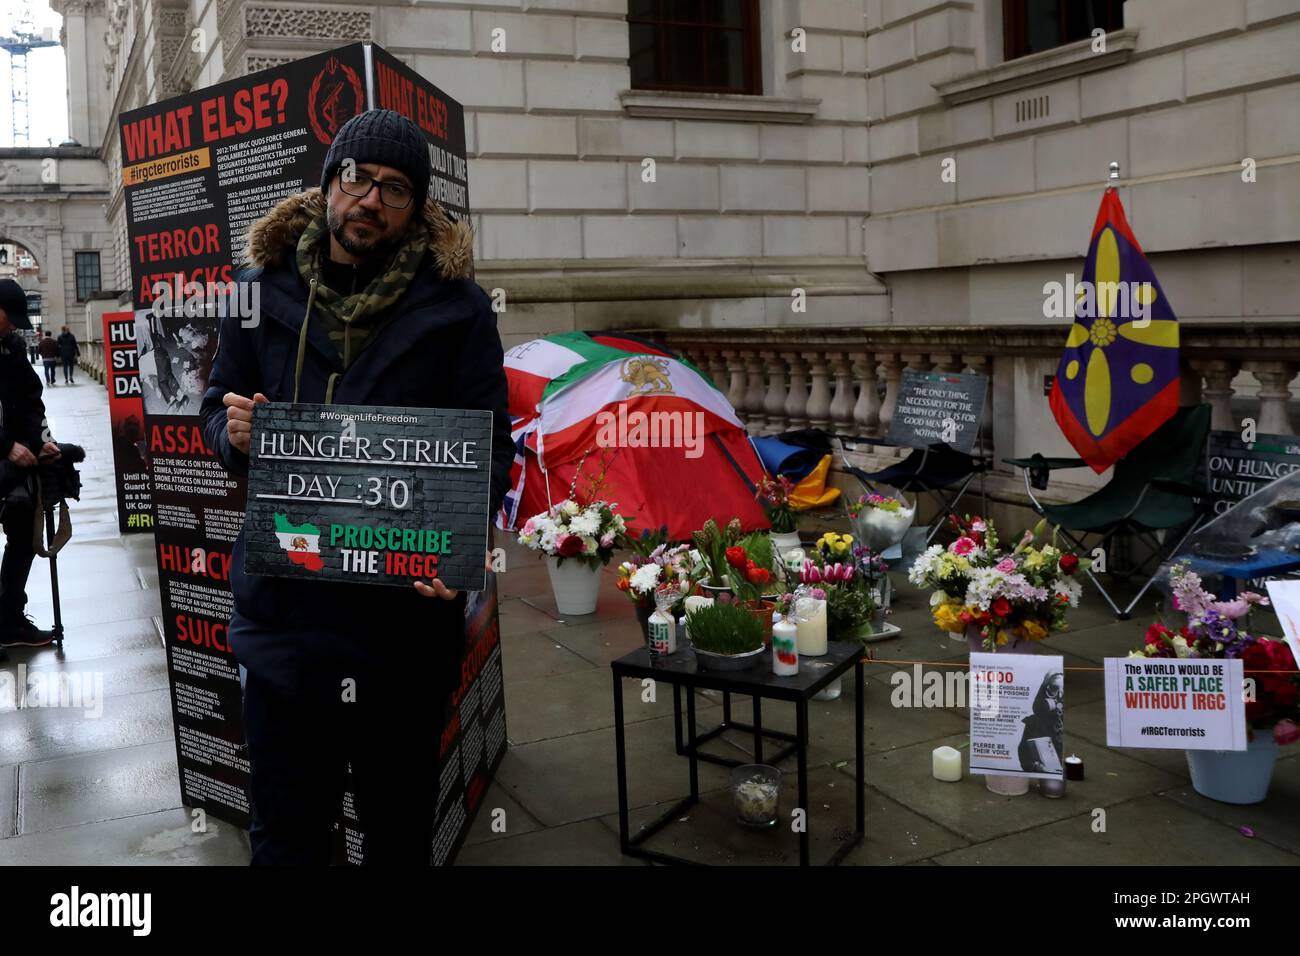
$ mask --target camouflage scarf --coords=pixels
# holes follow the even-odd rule
[[[428,248],[427,230],[418,227],[411,229],[405,241],[392,255],[385,269],[360,292],[344,296],[320,281],[319,258],[327,247],[329,233],[323,209],[298,238],[296,260],[300,274],[305,281],[317,280],[312,309],[304,318],[304,324],[315,316],[324,322],[328,335],[338,349],[345,371],[367,343],[376,318],[406,292]]]

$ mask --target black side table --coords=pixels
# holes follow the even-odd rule
[[[856,796],[855,829],[851,839],[836,850],[826,865],[837,865],[864,835],[864,677],[862,645],[855,642],[829,642],[827,655],[801,659],[798,675],[780,678],[772,673],[770,651],[760,656],[755,666],[743,671],[719,672],[700,669],[694,652],[687,647],[672,655],[652,658],[647,648],[640,648],[612,662],[619,811],[620,847],[624,854],[663,863],[687,863],[691,861],[646,848],[642,844],[699,800],[698,761],[702,759],[737,767],[741,762],[699,753],[699,744],[730,728],[754,733],[756,762],[762,762],[762,738],[792,741],[797,760],[798,806],[805,810],[805,826],[800,835],[800,866],[809,866],[811,812],[808,803],[807,762],[808,741],[808,705],[813,696],[853,668],[855,672],[856,702],[855,744],[856,752]],[[660,680],[673,685],[677,752],[688,758],[690,794],[634,836],[630,837],[624,714],[622,688],[623,678]],[[710,689],[723,692],[727,706],[723,725],[701,736],[696,732],[695,689]],[[761,700],[791,701],[796,707],[796,733],[792,735],[762,729]],[[754,704],[754,723],[750,725],[730,722],[730,693],[752,696]],[[681,740],[679,696],[684,689],[686,700],[686,741]],[[772,762],[792,752],[788,746],[772,758]]]

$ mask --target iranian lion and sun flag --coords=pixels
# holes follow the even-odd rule
[[[1176,412],[1179,400],[1179,328],[1177,318],[1127,221],[1118,193],[1110,186],[1103,195],[1087,253],[1075,316],[1050,394],[1052,413],[1070,444],[1095,472],[1100,474],[1148,437]]]

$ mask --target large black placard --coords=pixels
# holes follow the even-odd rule
[[[898,398],[887,437],[891,444],[915,448],[927,448],[932,444],[942,442],[969,455],[978,437],[988,381],[986,376],[976,373],[925,372],[913,369],[903,369]]]
[[[254,414],[245,527],[247,573],[343,582],[408,586],[415,580],[441,579],[449,588],[484,589],[490,478],[492,412],[481,410],[273,403],[257,405]]]
[[[1211,431],[1209,443],[1207,484],[1213,501],[1213,514],[1219,515],[1272,482],[1300,470],[1300,437],[1268,434],[1257,434],[1253,443],[1245,443],[1238,431]]]

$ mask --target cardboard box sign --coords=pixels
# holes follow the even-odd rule
[[[253,422],[245,531],[245,571],[252,574],[409,587],[415,580],[441,579],[449,588],[482,591],[485,583],[491,462],[492,412],[477,410],[274,403],[257,405]]]

